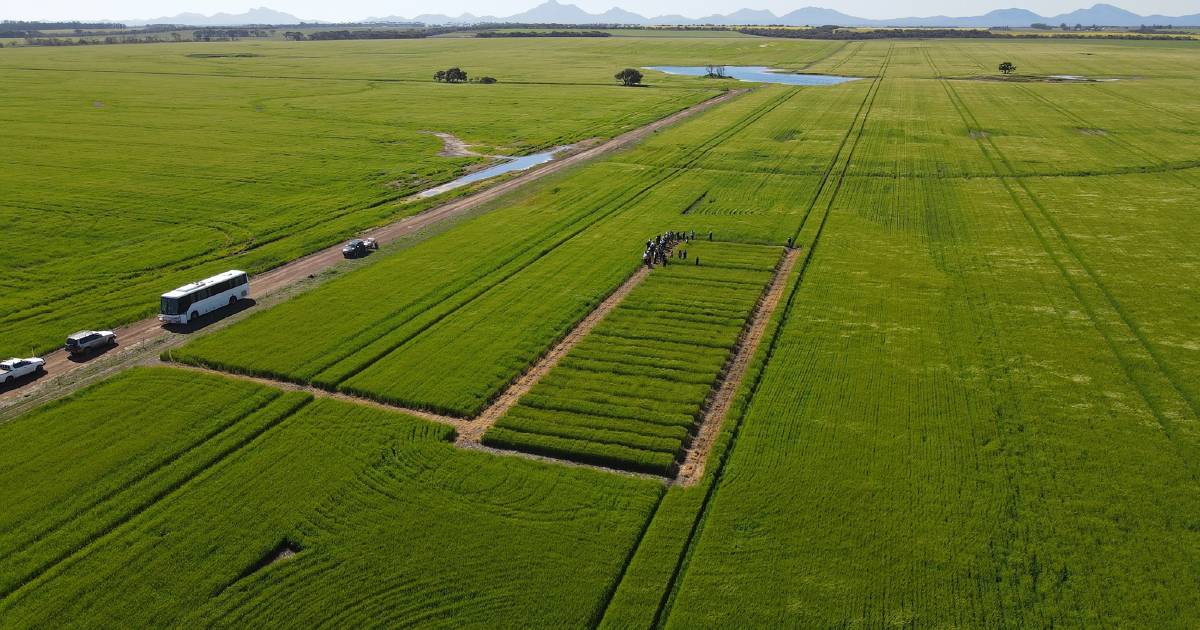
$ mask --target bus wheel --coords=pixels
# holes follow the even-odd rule
[[[190,324],[194,324],[195,320],[199,318],[199,314],[197,312],[193,312],[189,314],[188,323]]]
[[[237,303],[237,296],[231,296],[229,299],[228,304],[231,306]]]

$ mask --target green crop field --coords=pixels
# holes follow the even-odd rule
[[[128,373],[0,428],[0,445],[23,455],[0,475],[5,498],[5,571],[0,616],[4,626],[48,625],[87,619],[88,625],[220,624],[401,624],[447,622],[479,626],[582,625],[599,616],[602,601],[662,490],[652,482],[459,451],[445,442],[450,430],[390,412],[293,394],[216,377],[159,368]],[[273,565],[260,562],[283,543],[297,552],[292,559]],[[545,600],[564,604],[547,609]]]
[[[619,304],[606,318],[483,437],[484,444],[647,472],[669,473],[722,367],[727,361],[778,256],[772,248],[700,241],[680,244],[677,249],[688,251],[689,257],[654,272]],[[703,266],[690,263],[699,258]]]
[[[0,349],[45,348],[70,328],[140,318],[177,279],[230,266],[262,271],[363,228],[431,208],[401,199],[481,161],[440,157],[431,131],[451,132],[489,152],[515,153],[623,132],[733,87],[754,88],[634,144],[517,188],[464,217],[376,254],[266,308],[163,352],[165,363],[104,377],[103,369],[156,361],[155,348],[104,357],[86,389],[45,377],[30,392],[62,388],[65,397],[12,418],[0,398],[0,626],[451,626],[655,628],[732,627],[1194,628],[1200,621],[1200,231],[1194,206],[1200,187],[1200,42],[1041,39],[816,41],[629,31],[618,37],[337,42],[256,42],[0,50],[0,77],[21,87],[3,103],[5,152],[0,242],[18,261],[0,279]],[[720,63],[856,76],[834,86],[759,85],[647,72],[645,89],[612,86],[614,68]],[[668,230],[697,231],[684,259],[648,271],[627,294],[617,290],[638,271],[646,239]],[[712,394],[724,385],[736,394],[712,440],[691,440]],[[453,64],[502,79],[495,85],[434,85],[428,71]],[[529,370],[601,306],[616,304],[547,370]],[[758,345],[738,344],[767,287],[783,287],[777,307],[753,327]],[[797,262],[778,286],[769,284],[789,240]],[[698,453],[703,470],[674,478],[679,462]],[[999,61],[1017,65],[1014,77],[999,77]]]
[[[231,268],[260,271],[348,237],[359,230],[426,209],[430,202],[406,202],[413,193],[447,181],[485,157],[440,157],[441,141],[427,132],[455,133],[480,153],[512,155],[612,135],[637,127],[717,92],[700,86],[653,90],[622,90],[606,80],[613,72],[558,77],[545,67],[544,84],[529,84],[536,76],[513,77],[513,69],[526,64],[514,59],[512,69],[483,66],[479,56],[425,47],[413,52],[419,59],[354,44],[314,45],[301,52],[282,43],[242,44],[252,57],[202,57],[211,47],[190,44],[150,50],[135,46],[109,46],[86,50],[6,49],[0,52],[0,78],[7,87],[0,141],[7,165],[0,173],[1,248],[11,254],[0,282],[0,352],[23,353],[51,348],[76,329],[112,327],[156,312],[158,295],[182,284]],[[428,80],[434,70],[457,64],[493,73],[503,81],[495,85],[444,85]]]

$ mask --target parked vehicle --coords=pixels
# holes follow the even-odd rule
[[[21,378],[44,371],[44,367],[45,361],[40,358],[13,358],[8,360],[0,362],[0,385],[7,385]]]
[[[248,299],[250,289],[248,276],[244,271],[232,270],[197,282],[180,287],[161,296],[159,321],[170,324],[186,324],[211,311],[234,304],[240,299]]]
[[[111,331],[81,331],[73,334],[68,337],[64,346],[67,352],[72,355],[78,355],[104,347],[116,345],[117,342],[115,333]]]
[[[356,258],[367,255],[371,249],[368,245],[366,240],[360,239],[355,239],[348,242],[342,249],[342,253],[345,258]]]

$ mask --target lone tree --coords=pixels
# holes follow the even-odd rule
[[[726,78],[726,66],[710,64],[706,66],[706,78]]]
[[[632,86],[639,85],[644,77],[642,73],[636,69],[632,68],[627,68],[614,75],[614,78],[621,82],[625,86]]]
[[[1006,75],[1013,73],[1016,69],[1015,65],[1010,62],[1006,61],[1001,63],[1000,63],[998,68],[1000,72]]]

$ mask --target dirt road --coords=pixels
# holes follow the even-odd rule
[[[476,193],[459,198],[388,225],[368,231],[360,236],[376,238],[380,244],[387,244],[448,219],[461,216],[503,195],[544,177],[614,151],[628,147],[657,131],[719,104],[729,101],[749,90],[740,89],[731,91],[676,112],[666,117],[587,149],[531,169]],[[343,262],[340,243],[252,277],[253,295],[263,296],[284,288]],[[45,356],[47,377],[0,391],[0,401],[9,401],[26,397],[45,388],[57,386],[56,378],[84,367],[87,363],[73,360],[61,349]],[[115,331],[123,349],[159,339],[169,334],[156,319],[146,319],[121,327]]]

